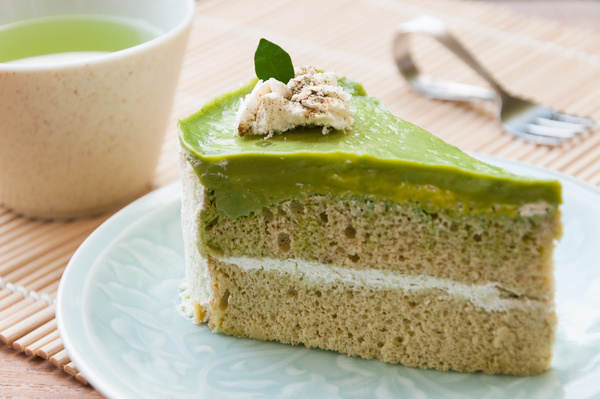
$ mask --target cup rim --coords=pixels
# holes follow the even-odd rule
[[[154,38],[147,41],[131,47],[86,59],[72,60],[62,61],[57,63],[45,64],[41,63],[23,64],[0,63],[0,72],[18,72],[41,71],[69,69],[86,65],[94,65],[108,62],[142,52],[148,48],[153,47],[165,42],[178,35],[192,24],[195,8],[195,0],[178,0],[186,4],[185,16],[177,25]]]

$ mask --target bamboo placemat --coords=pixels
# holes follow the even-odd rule
[[[203,1],[199,2],[169,129],[154,180],[155,188],[178,179],[176,148],[176,120],[193,112],[212,97],[236,87],[253,76],[253,53],[260,37],[265,37],[281,45],[291,54],[295,65],[314,65],[363,82],[367,92],[382,99],[393,113],[421,126],[460,148],[528,162],[569,174],[595,185],[600,185],[600,134],[591,133],[556,148],[534,145],[514,138],[502,132],[492,105],[443,102],[425,98],[413,93],[400,77],[392,61],[391,47],[395,25],[423,14],[431,14],[446,20],[459,38],[509,90],[565,111],[600,118],[600,34],[563,26],[544,20],[521,16],[488,4],[445,0],[305,0],[301,3],[291,0],[272,2],[251,0],[243,2],[223,1]],[[56,292],[63,271],[75,250],[95,228],[111,215],[107,214],[94,218],[62,222],[44,222],[20,217],[0,206],[0,341],[31,356],[43,357],[84,383],[85,379],[70,360],[57,331],[54,316]],[[484,85],[456,59],[434,42],[426,39],[416,39],[413,44],[417,60],[424,70],[438,77]]]

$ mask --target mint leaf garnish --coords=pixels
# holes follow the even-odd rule
[[[294,69],[290,55],[279,46],[261,37],[254,56],[255,68],[256,74],[259,79],[265,81],[271,78],[274,78],[286,84],[293,78],[295,77]]]

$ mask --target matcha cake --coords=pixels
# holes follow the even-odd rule
[[[182,303],[197,323],[206,322],[214,332],[331,350],[355,356],[416,367],[458,371],[528,375],[542,372],[550,367],[556,320],[553,299],[554,286],[552,260],[554,241],[560,235],[560,183],[518,176],[475,159],[420,128],[392,115],[378,99],[368,96],[360,84],[309,68],[301,68],[288,83],[258,80],[209,102],[200,111],[179,122],[182,186],[182,220],[186,254],[186,280]]]

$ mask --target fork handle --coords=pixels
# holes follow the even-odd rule
[[[495,80],[491,75],[459,42],[450,32],[446,24],[441,20],[432,16],[424,15],[400,25],[398,29],[394,44],[394,55],[396,64],[400,72],[416,91],[430,97],[447,100],[472,101],[497,101],[504,97],[505,91]],[[414,33],[425,34],[436,39],[455,54],[491,85],[494,91],[476,86],[436,79],[426,74],[421,73],[415,65],[410,55],[409,36]]]

